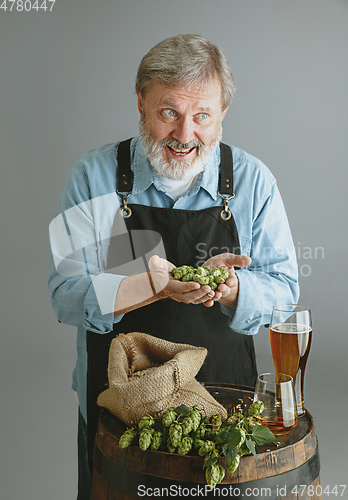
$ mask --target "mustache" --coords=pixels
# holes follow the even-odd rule
[[[203,142],[199,140],[195,141],[191,141],[188,143],[181,143],[180,141],[173,139],[168,138],[161,141],[160,142],[160,147],[168,146],[175,149],[191,149],[197,147],[198,151],[199,154],[200,152],[204,146]]]

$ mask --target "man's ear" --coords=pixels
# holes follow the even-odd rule
[[[140,114],[142,114],[143,110],[142,101],[142,97],[140,92],[138,88],[137,87],[136,91],[138,99],[138,109]]]
[[[229,108],[228,106],[222,113],[221,118],[221,120],[222,122]]]

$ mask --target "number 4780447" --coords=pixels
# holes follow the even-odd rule
[[[344,492],[346,488],[346,485],[336,485],[332,487],[328,486],[324,488],[320,485],[310,485],[306,487],[305,485],[300,485],[294,487],[291,492],[293,494],[297,494],[299,499],[304,494],[310,497],[314,496],[319,497],[326,495],[326,496],[330,496],[343,497]]]
[[[56,0],[44,0],[39,2],[39,0],[32,1],[30,0],[3,0],[0,6],[0,9],[11,12],[12,11],[24,11],[28,12],[33,10],[34,11],[52,11],[54,5]]]

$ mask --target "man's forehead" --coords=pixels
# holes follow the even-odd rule
[[[145,100],[151,101],[154,104],[162,105],[170,107],[174,107],[180,105],[180,102],[189,101],[196,104],[198,111],[206,111],[222,104],[221,95],[221,82],[217,79],[213,79],[205,83],[197,84],[188,84],[168,86],[156,81],[152,82],[151,86],[145,96]]]

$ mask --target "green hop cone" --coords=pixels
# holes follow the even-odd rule
[[[209,277],[207,276],[203,276],[196,274],[194,274],[192,280],[197,282],[201,285],[208,285],[209,283]]]
[[[152,437],[151,444],[151,449],[154,450],[158,450],[162,443],[163,439],[163,433],[160,431],[155,431]]]
[[[250,406],[248,412],[249,417],[257,416],[257,415],[261,414],[264,410],[264,403],[261,401],[254,401]]]
[[[220,454],[219,453],[217,449],[215,447],[213,450],[206,455],[205,454],[204,461],[205,462],[211,458],[218,458]]]
[[[198,455],[200,456],[204,456],[211,452],[215,449],[215,443],[207,439],[198,451]]]
[[[179,280],[181,279],[192,270],[192,267],[190,266],[184,265],[179,267],[171,269],[171,273],[174,278],[174,279]]]
[[[199,266],[196,271],[195,274],[199,276],[208,276],[210,270],[209,268],[207,269],[208,266],[202,267],[203,266]]]
[[[190,272],[192,271],[189,272],[183,276],[181,280],[182,282],[186,282],[193,281],[194,272]]]
[[[169,428],[169,437],[173,446],[176,448],[180,445],[182,437],[182,428],[181,424],[177,423],[172,423],[170,427]]]
[[[220,476],[219,483],[221,483],[225,476],[225,470],[223,466],[219,465],[218,464],[220,471]]]
[[[238,448],[238,455],[241,457],[245,455],[250,455],[252,453],[246,445],[245,442],[240,446]]]
[[[119,447],[122,448],[126,448],[132,444],[135,440],[138,434],[138,428],[137,430],[136,426],[125,431],[122,435],[119,440]]]
[[[166,410],[162,417],[162,425],[165,427],[171,427],[169,426],[173,423],[177,416],[175,411],[174,408],[168,408],[170,409]]]
[[[211,488],[213,488],[222,481],[225,475],[225,471],[223,467],[218,464],[214,464],[206,468],[205,475],[207,483]]]
[[[192,432],[191,435],[194,439],[204,439],[205,431],[205,425],[201,424],[200,424],[197,429],[197,430]]]
[[[217,284],[221,284],[225,283],[225,279],[226,280],[223,276],[219,275],[220,276],[216,276],[214,279]]]
[[[241,413],[234,413],[228,417],[227,420],[228,424],[230,424],[237,423],[243,419],[243,414]]]
[[[204,445],[205,441],[199,438],[193,438],[193,448],[196,450],[198,450]]]
[[[202,439],[206,436],[205,435],[206,428],[204,424],[200,424],[196,431],[193,431],[191,435],[192,435],[193,438]]]
[[[191,417],[188,416],[184,418],[182,424],[182,435],[184,436],[188,436],[186,435],[190,434],[193,429],[193,422]]]
[[[170,438],[168,438],[167,441],[167,448],[169,453],[175,453],[176,447],[173,446]]]
[[[201,420],[202,417],[200,411],[196,408],[194,407],[189,410],[188,415],[191,419],[193,423],[193,431],[197,431],[198,427],[199,428]]]
[[[175,280],[180,280],[182,277],[182,273],[177,269],[179,268],[173,268],[170,273],[171,273],[171,274]]]
[[[152,441],[152,438],[153,434],[149,428],[145,428],[140,432],[139,437],[139,446],[142,451],[146,451],[150,446]]]
[[[239,465],[240,461],[240,457],[238,454],[232,462],[231,461],[227,459],[227,468],[228,472],[232,474],[235,472]]]
[[[218,415],[213,415],[210,420],[211,425],[216,429],[216,428],[220,428],[222,424],[222,418],[220,414],[216,414]]]
[[[250,417],[246,418],[246,422],[248,426],[250,432],[255,425],[262,425],[260,421],[258,416],[254,417]]]
[[[220,272],[220,276],[226,281],[228,279],[229,275],[229,271],[224,267],[221,267],[219,268]]]
[[[215,428],[211,426],[207,426],[206,429],[204,436],[204,438],[205,440],[214,441],[216,438],[218,431],[219,433],[219,428]]]
[[[218,267],[214,266],[211,270],[211,275],[215,277],[218,276],[220,276],[220,271]]]
[[[218,288],[218,285],[215,281],[209,284],[209,285],[213,291],[217,288]]]
[[[246,436],[246,432],[244,428],[238,428],[241,435],[241,439],[239,444],[237,445],[240,446],[245,442]]]
[[[155,422],[153,417],[150,415],[145,415],[140,421],[138,425],[139,431],[143,430],[145,428],[149,428],[153,426]]]
[[[177,453],[180,455],[186,455],[191,449],[193,445],[193,439],[190,437],[188,436],[184,436],[180,444],[177,449]]]

